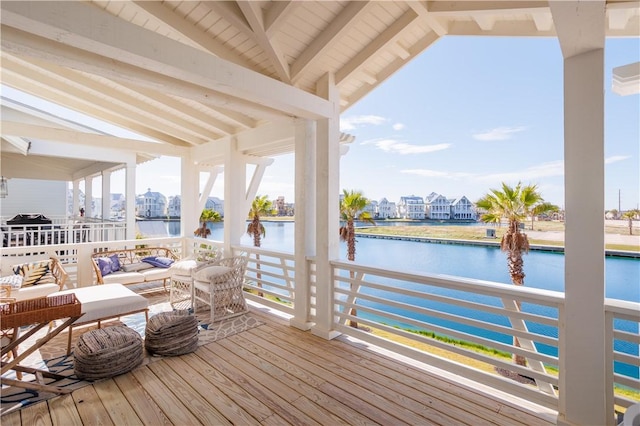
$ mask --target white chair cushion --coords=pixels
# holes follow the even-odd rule
[[[216,265],[211,266],[200,269],[194,274],[193,278],[198,281],[209,281],[213,276],[223,274],[231,270],[231,268],[224,266]]]
[[[58,292],[60,288],[58,284],[55,284],[42,284],[23,287],[17,290],[12,290],[11,297],[13,297],[18,301],[26,300],[40,297],[44,297],[56,292]]]
[[[185,259],[173,263],[169,269],[170,269],[172,276],[190,276],[193,269],[197,267],[199,263],[194,259]]]

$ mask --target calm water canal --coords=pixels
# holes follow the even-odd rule
[[[495,247],[427,243],[408,241],[359,238],[356,247],[356,258],[358,262],[385,268],[433,274],[444,274],[510,284],[505,254]],[[524,258],[526,278],[525,285],[530,287],[564,292],[564,254],[531,250]],[[640,259],[607,257],[605,261],[606,275],[606,297],[636,302],[640,302]],[[293,252],[294,238],[294,222],[265,222],[266,236],[262,241],[262,248],[288,252]],[[458,330],[499,341],[509,342],[511,337],[499,334],[445,323],[433,318],[420,318],[414,313],[392,311],[395,313],[445,326],[454,326]],[[447,311],[454,314],[471,316],[478,319],[500,323],[506,319],[481,318],[477,312],[466,312],[464,308],[448,307]],[[615,371],[638,378],[640,373],[638,367],[618,364]],[[209,224],[212,231],[210,239],[223,240],[223,223]],[[626,345],[616,342],[616,350],[638,355],[638,345]],[[543,328],[533,325],[530,330],[547,335],[557,336],[557,329],[550,327]],[[638,332],[638,324],[617,322],[616,326],[630,332]],[[398,295],[376,294],[382,297],[393,297],[400,301],[411,302]],[[240,243],[252,246],[252,238],[245,234]],[[459,297],[451,291],[433,288],[440,294]],[[538,347],[543,352],[556,355],[556,348]],[[346,244],[340,243],[341,258],[346,259]],[[387,307],[380,307],[369,303],[369,306],[393,311]],[[393,324],[410,329],[409,324]],[[548,316],[550,312],[537,312]]]

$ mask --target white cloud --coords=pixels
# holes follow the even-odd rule
[[[387,121],[384,117],[373,115],[361,115],[357,116],[341,117],[340,120],[340,131],[350,131],[355,129],[364,125],[380,125]]]
[[[458,172],[446,172],[433,170],[423,169],[406,169],[399,172],[406,174],[410,174],[419,176],[424,177],[435,177],[442,178],[455,179],[468,178],[474,176],[470,173]]]
[[[382,151],[396,153],[404,155],[409,154],[420,154],[434,152],[447,149],[452,145],[444,143],[433,145],[412,145],[400,140],[392,139],[375,139],[371,140],[363,141],[362,145],[372,144]]]
[[[612,156],[605,159],[605,164],[610,164],[625,160],[629,158],[630,158],[630,156],[626,156],[618,155],[616,156]]]
[[[562,176],[564,175],[564,162],[561,160],[557,160],[532,166],[525,169],[513,172],[495,173],[484,175],[479,175],[477,179],[488,181],[513,182],[532,182],[538,179],[543,178]]]
[[[406,126],[402,123],[396,123],[392,126],[394,130],[399,131],[404,129],[405,127]]]
[[[473,134],[472,137],[477,140],[486,141],[490,141],[507,140],[511,138],[514,133],[520,132],[526,129],[525,127],[521,126],[519,127],[500,127],[489,130],[485,132]]]

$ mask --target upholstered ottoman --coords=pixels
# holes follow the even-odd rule
[[[131,314],[140,312],[144,312],[146,320],[148,313],[148,300],[144,297],[138,294],[121,284],[105,284],[61,291],[52,294],[52,296],[70,293],[74,293],[81,304],[81,310],[83,314],[80,318],[69,327],[67,350],[68,355],[71,350],[73,328],[95,322],[98,322],[98,326],[101,327],[101,321],[112,319]]]
[[[198,345],[198,323],[197,318],[186,310],[181,310],[170,312],[164,312],[154,315],[148,320],[145,331],[145,347],[150,354],[166,356],[173,356],[180,355],[192,352],[196,350]]]
[[[128,372],[141,364],[144,357],[143,340],[139,333],[126,326],[113,326],[86,332],[79,337],[74,350],[74,367],[75,375],[79,378],[93,380],[111,377]]]

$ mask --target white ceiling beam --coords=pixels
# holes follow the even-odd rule
[[[605,39],[605,1],[581,1],[577,0],[571,1],[551,1],[550,6],[556,31],[564,59],[570,58],[595,49],[604,49]]]
[[[430,32],[412,45],[410,52],[411,56],[405,59],[399,58],[389,64],[376,75],[377,79],[379,85],[396,72],[400,68],[420,54],[440,38],[435,32]],[[372,90],[371,86],[365,84],[348,98],[348,107],[342,108],[342,112],[350,106],[356,103],[365,96]]]
[[[640,94],[640,62],[637,62],[617,67],[613,69],[612,88],[613,92],[619,95],[624,96],[635,94]]]
[[[350,28],[350,24],[353,22],[366,11],[371,2],[367,1],[355,1],[353,2],[348,2],[344,8],[318,36],[314,38],[313,42],[308,46],[304,50],[291,66],[291,74],[294,82],[298,81],[304,72],[316,61],[322,58],[323,53],[330,49]]]
[[[438,20],[436,16],[432,15],[428,9],[427,2],[425,1],[408,1],[407,5],[417,13],[424,22],[426,22],[429,27],[440,36],[447,35],[448,30],[444,24]]]
[[[145,98],[171,109],[171,116],[180,115],[185,116],[190,118],[184,118],[184,126],[195,126],[202,129],[214,129],[199,133],[206,137],[208,132],[212,131],[226,135],[232,134],[236,132],[237,128],[222,121],[186,104],[179,102],[174,98],[149,89],[137,87],[133,85],[121,84],[129,90],[136,93]],[[211,133],[207,136],[211,138]]]
[[[268,37],[272,37],[277,31],[289,15],[294,11],[296,7],[300,5],[300,1],[288,1],[283,0],[272,2],[264,17],[264,26],[267,33]]]
[[[182,156],[187,153],[188,148],[166,144],[143,141],[133,139],[87,133],[56,128],[1,120],[2,137],[11,136],[69,143],[76,145],[84,145],[92,147],[97,147],[108,146],[113,149],[153,154],[173,156]],[[64,153],[64,157],[68,157],[70,153]]]
[[[2,134],[2,138],[12,145],[17,151],[23,155],[27,155],[30,147],[30,141],[26,140],[21,137]]]
[[[223,94],[277,109],[293,116],[312,118],[330,117],[332,113],[332,103],[319,97],[208,54],[121,20],[95,7],[78,2],[40,2],[36,8],[29,3],[15,2],[2,2],[2,23],[82,50],[96,54],[137,67],[183,81]],[[9,48],[3,35],[1,46]]]
[[[432,1],[428,2],[428,9],[432,14],[446,16],[472,15],[486,13],[490,14],[499,13],[505,14],[524,13],[534,13],[546,10],[548,11],[550,1],[490,1],[482,1]]]
[[[56,83],[55,89],[48,85],[35,80],[25,78],[25,75],[18,75],[8,70],[5,66],[2,70],[2,78],[3,83],[29,94],[33,95],[57,104],[62,105],[69,109],[77,111],[109,123],[129,130],[152,139],[180,146],[187,146],[187,143],[183,141],[160,132],[156,129],[145,126],[138,122],[127,117],[122,117],[94,106],[91,102],[84,99],[78,99],[69,95],[65,90],[66,86],[60,82]],[[3,61],[3,66],[7,63]]]
[[[551,13],[533,13],[532,16],[537,30],[540,31],[545,31],[545,32],[553,30],[553,21]]]
[[[215,135],[204,136],[196,135],[170,124],[170,117],[163,111],[156,111],[158,115],[154,116],[143,109],[138,109],[134,106],[140,104],[139,100],[123,100],[110,88],[103,87],[93,80],[89,82],[81,75],[71,70],[63,70],[59,73],[52,72],[48,73],[44,67],[42,73],[23,67],[16,63],[9,63],[5,60],[3,64],[8,71],[17,72],[20,77],[30,79],[54,88],[61,83],[66,85],[64,92],[65,96],[73,97],[87,103],[91,103],[94,107],[113,114],[122,118],[133,120],[150,128],[154,128],[183,142],[182,144],[191,144],[195,145],[203,143],[210,139],[216,139]],[[106,94],[110,94],[109,99],[105,99]],[[120,107],[114,109],[114,104]],[[150,109],[151,105],[144,105]],[[79,87],[80,83],[84,86]]]
[[[483,36],[531,37],[556,37],[555,29],[551,28],[547,31],[539,30],[532,19],[531,21],[497,21],[491,30],[483,32]],[[478,36],[478,24],[474,21],[454,21],[450,23],[448,35],[471,36]]]
[[[621,30],[625,29],[629,21],[635,14],[634,10],[630,8],[622,9],[615,9],[609,8],[607,9],[609,24],[609,28],[614,29]]]
[[[265,30],[261,7],[258,3],[251,1],[238,1],[237,4],[252,30],[250,35],[261,48],[275,69],[281,81],[287,83],[291,83],[289,66],[284,56],[274,42],[270,39]]]
[[[338,71],[336,72],[335,79],[336,84],[338,85],[357,72],[364,68],[369,60],[376,57],[378,52],[386,48],[397,41],[403,31],[405,31],[419,17],[412,9],[408,9],[404,14],[388,27]]]
[[[138,7],[141,11],[162,22],[187,39],[194,45],[203,49],[218,57],[252,70],[257,71],[255,65],[244,59],[242,56],[238,55],[221,42],[207,34],[188,21],[178,15],[173,11],[163,5],[163,3],[155,1],[135,1],[131,3]]]
[[[82,71],[120,82],[131,83],[179,97],[188,98],[214,108],[222,107],[226,109],[253,115],[265,119],[277,119],[282,117],[283,113],[271,107],[217,92],[194,84],[184,80],[180,80],[143,69],[108,58],[68,46],[9,27],[3,27],[1,40],[2,52],[31,60],[35,58],[61,66]]]
[[[482,31],[490,31],[493,29],[496,22],[496,18],[495,16],[483,15],[475,15],[473,18],[476,22]]]

